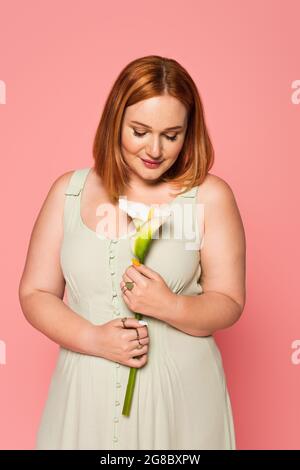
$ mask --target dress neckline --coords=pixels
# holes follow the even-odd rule
[[[129,225],[128,225],[126,233],[118,237],[108,237],[101,232],[97,232],[86,225],[82,218],[81,211],[81,207],[82,193],[85,186],[86,181],[93,167],[90,167],[87,173],[83,184],[78,197],[78,213],[79,221],[81,228],[87,232],[92,234],[94,238],[96,238],[110,242],[115,242],[128,239],[134,235],[137,231],[136,228],[129,230],[130,225],[134,225],[133,221],[132,219]],[[171,201],[164,203],[156,203],[152,206],[163,206],[168,207],[173,205],[176,200],[183,196],[183,194],[177,194]],[[135,204],[143,204],[147,206],[151,207],[151,205],[143,203],[140,201],[131,200],[127,199],[127,202]],[[120,202],[121,197],[119,197]]]

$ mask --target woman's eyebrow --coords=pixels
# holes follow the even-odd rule
[[[147,125],[137,121],[130,121],[130,122],[135,124],[142,125],[144,127],[151,129],[151,127]],[[184,127],[182,126],[172,126],[174,127],[169,127],[163,130],[170,130],[181,129]]]

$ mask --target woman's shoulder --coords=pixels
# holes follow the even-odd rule
[[[56,195],[64,195],[65,192],[69,184],[72,177],[76,171],[77,171],[81,169],[74,169],[65,172],[61,174],[54,179],[50,185],[49,194]]]
[[[227,182],[222,178],[212,173],[208,173],[205,178],[203,182],[199,185],[198,198],[199,202],[215,202],[217,203],[222,200],[227,199],[234,199],[234,194],[232,189],[228,182]]]

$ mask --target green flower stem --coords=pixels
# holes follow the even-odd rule
[[[123,406],[122,414],[128,417],[130,413],[133,394],[135,384],[136,374],[138,369],[131,366],[130,370],[129,377],[126,390],[125,398]],[[135,317],[137,320],[141,320],[143,315],[139,313],[135,313]]]
[[[149,249],[152,241],[152,237],[154,233],[160,226],[163,222],[158,218],[154,218],[154,209],[155,208],[151,207],[148,213],[147,220],[140,224],[136,222],[137,232],[131,241],[131,246],[132,252],[137,259],[140,263],[144,264],[144,260]],[[130,370],[128,382],[123,406],[122,414],[129,417],[134,390],[137,368],[131,367]],[[135,319],[141,320],[143,315],[139,313],[135,313]]]

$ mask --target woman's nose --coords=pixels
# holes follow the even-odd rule
[[[154,158],[158,158],[161,156],[161,152],[162,148],[161,143],[159,137],[157,138],[153,137],[155,138],[152,138],[148,146],[147,147],[147,154],[152,157]]]

